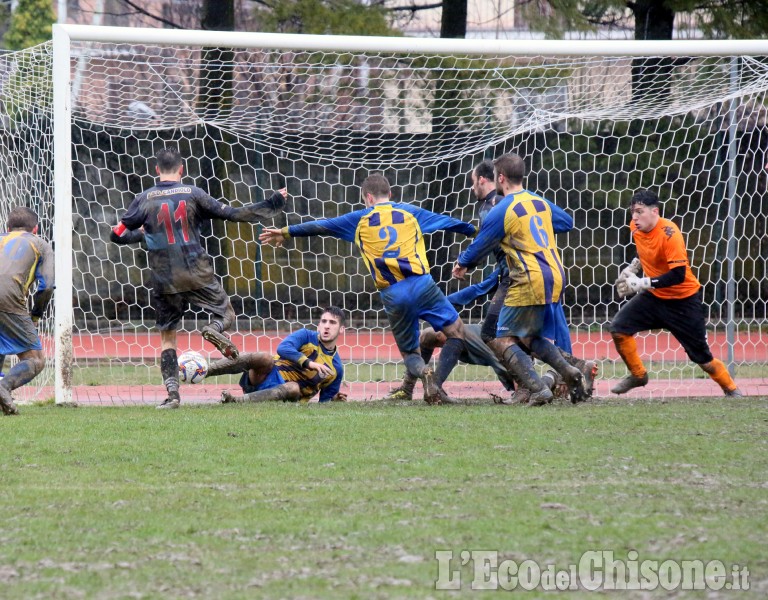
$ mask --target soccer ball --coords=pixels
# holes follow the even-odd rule
[[[208,371],[208,365],[207,361],[200,353],[193,351],[186,351],[178,357],[179,373],[179,380],[184,383],[197,384],[202,382],[206,376]]]

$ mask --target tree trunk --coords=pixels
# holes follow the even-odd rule
[[[632,73],[632,96],[633,102],[642,104],[664,102],[669,98],[671,89],[670,75],[672,70],[674,60],[670,57],[633,58]],[[635,40],[672,40],[675,11],[668,7],[664,0],[638,0],[630,5],[635,17]]]
[[[443,0],[440,38],[465,38],[467,26],[467,0]]]
[[[234,186],[229,178],[227,162],[232,158],[232,141],[226,132],[210,124],[210,120],[225,120],[230,116],[233,104],[234,52],[228,48],[208,48],[201,49],[201,67],[199,77],[199,86],[198,108],[204,120],[204,143],[206,160],[201,162],[201,174],[204,178],[208,192],[212,197],[228,202],[234,199]],[[215,31],[234,31],[234,0],[203,0],[201,11],[201,29]],[[207,250],[214,258],[214,271],[221,275],[231,272],[229,262],[232,258],[232,250],[228,240],[228,227],[224,221],[214,220],[212,224],[213,235],[208,241]],[[235,292],[232,279],[224,277],[224,285],[230,295]],[[237,231],[237,225],[232,225],[234,235]]]
[[[432,113],[432,132],[440,135],[457,129],[457,112],[456,108],[460,94],[460,87],[456,81],[445,81],[442,71],[435,69],[435,96]],[[466,37],[467,11],[467,0],[443,0],[443,4],[441,20],[441,38],[462,38]]]

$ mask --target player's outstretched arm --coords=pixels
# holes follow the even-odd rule
[[[284,229],[274,228],[265,228],[259,236],[259,242],[281,247],[286,239],[284,233]]]
[[[287,188],[283,188],[273,193],[267,200],[246,205],[239,207],[226,207],[228,215],[224,219],[235,222],[248,222],[253,223],[260,222],[265,219],[273,218],[281,213],[285,206],[285,202],[287,198]]]

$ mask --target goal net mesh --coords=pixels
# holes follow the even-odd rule
[[[358,184],[372,171],[382,171],[393,185],[394,199],[476,223],[476,203],[469,186],[469,172],[483,159],[516,151],[530,168],[524,185],[572,213],[576,227],[558,238],[569,280],[563,302],[577,355],[600,361],[599,394],[626,373],[608,335],[608,324],[621,306],[612,283],[635,254],[629,235],[628,199],[640,187],[655,189],[663,201],[662,215],[675,221],[686,236],[692,268],[702,283],[710,344],[715,355],[734,366],[736,378],[753,394],[768,391],[766,306],[768,302],[765,157],[768,62],[762,57],[447,56],[416,54],[310,52],[72,42],[71,69],[74,288],[55,291],[73,294],[74,400],[106,403],[155,402],[163,398],[145,249],[109,243],[109,233],[136,194],[155,183],[153,155],[162,145],[178,146],[185,158],[185,181],[234,206],[259,200],[285,185],[290,195],[285,214],[267,224],[279,226],[340,215],[362,207]],[[278,249],[258,245],[259,225],[213,222],[205,234],[206,245],[238,316],[233,338],[243,351],[274,351],[279,337],[314,322],[323,306],[336,305],[347,310],[350,320],[340,349],[353,398],[381,398],[403,372],[377,292],[355,247],[333,238],[297,239]],[[41,214],[41,235],[51,240],[53,219],[51,45],[1,56],[0,226],[14,203],[30,206]],[[720,393],[666,333],[655,331],[639,336],[638,342],[655,384],[640,392],[660,397]],[[493,266],[475,269],[467,283],[450,280],[450,269],[467,240],[438,232],[427,239],[432,275],[446,293],[480,280]],[[459,365],[447,386],[465,396],[502,390],[490,369]],[[179,348],[212,352],[197,333],[207,316],[190,309],[179,333]],[[16,392],[21,400],[52,397],[52,367],[35,380],[36,388]],[[487,302],[479,301],[460,310],[466,323],[481,322]],[[184,386],[182,396],[216,397],[212,380],[201,386]],[[40,325],[46,353],[51,358],[52,315]]]

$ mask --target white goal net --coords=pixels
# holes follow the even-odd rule
[[[163,393],[144,248],[110,244],[109,232],[137,193],[154,183],[154,152],[164,145],[178,146],[186,159],[186,179],[228,204],[258,201],[285,184],[290,192],[286,213],[273,221],[277,226],[343,214],[362,207],[358,185],[371,171],[384,171],[397,199],[476,223],[469,173],[479,161],[513,151],[523,156],[530,170],[525,185],[573,214],[575,229],[559,239],[569,280],[564,301],[576,355],[600,361],[599,395],[626,373],[608,335],[608,324],[621,306],[612,283],[634,254],[629,235],[628,200],[637,188],[653,188],[663,200],[663,215],[678,223],[686,236],[693,270],[702,283],[711,348],[730,367],[744,392],[755,395],[768,392],[768,307],[766,187],[768,44],[672,43],[667,46],[617,42],[552,44],[484,43],[456,40],[369,39],[57,27],[58,44],[70,52],[54,66],[52,44],[2,56],[2,107],[0,227],[10,204],[23,203],[41,212],[43,237],[52,238],[56,202],[57,312],[41,328],[50,360],[57,337],[58,399],[114,404],[159,401]],[[243,351],[274,351],[278,338],[315,320],[322,306],[339,305],[350,315],[341,350],[352,398],[381,398],[403,373],[377,292],[355,247],[331,238],[296,239],[280,249],[258,245],[258,225],[213,223],[204,237],[239,319],[232,337]],[[641,394],[656,396],[710,395],[720,390],[689,361],[676,341],[661,331],[639,336],[639,346],[654,381]],[[434,233],[427,241],[433,276],[447,293],[468,284],[450,280],[451,267],[466,240]],[[467,397],[501,389],[490,369],[459,365],[447,386]],[[179,349],[210,350],[196,333],[206,318],[190,309],[179,337]],[[22,398],[53,398],[54,369],[50,368]],[[486,307],[480,301],[461,310],[465,322],[479,323]],[[181,391],[214,400],[219,391],[208,382]],[[470,282],[478,282],[489,269],[476,269]],[[49,75],[53,69],[58,96],[55,101]]]

